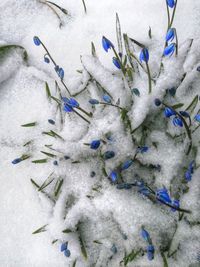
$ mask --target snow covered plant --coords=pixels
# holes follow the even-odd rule
[[[116,68],[114,72],[105,68],[100,62],[92,42],[92,56],[81,56],[82,69],[79,73],[81,82],[75,90],[66,83],[64,69],[58,65],[42,40],[36,35],[33,39],[35,45],[44,50],[44,63],[53,64],[58,81],[45,82],[46,99],[44,103],[48,116],[45,121],[23,122],[22,127],[26,128],[30,137],[24,145],[22,155],[13,160],[13,164],[22,164],[29,161],[34,175],[36,168],[42,165],[44,171],[36,177],[30,177],[33,186],[49,219],[44,226],[40,227],[32,233],[37,234],[48,231],[52,239],[52,245],[62,252],[59,257],[66,257],[67,266],[87,267],[150,266],[193,266],[199,262],[200,245],[199,182],[199,134],[200,122],[199,87],[200,75],[198,61],[200,56],[197,52],[192,40],[187,40],[179,46],[177,32],[173,25],[177,4],[175,0],[166,0],[168,24],[162,47],[159,47],[150,27],[148,40],[143,43],[132,38],[126,34],[122,34],[119,18],[116,14],[116,27],[118,46],[106,37],[102,36],[102,47],[108,54],[113,53],[113,62]]]

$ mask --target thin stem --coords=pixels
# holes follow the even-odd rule
[[[176,41],[176,57],[178,54],[178,38],[176,29],[174,27]]]
[[[171,24],[170,20],[170,16],[169,7],[167,3],[167,0],[166,1],[167,15],[168,20],[168,24],[167,31],[168,31],[170,27],[170,22]]]
[[[115,56],[120,64],[122,72],[123,72],[123,73],[125,77],[126,72],[124,68],[123,64],[121,60],[114,47],[112,47],[113,53],[114,51]]]
[[[120,109],[123,110],[123,108],[117,105],[110,103],[103,102],[99,102],[99,104],[105,105],[109,105]]]
[[[149,94],[151,94],[152,90],[151,76],[150,70],[148,62],[145,61],[147,69],[148,78],[149,90]]]
[[[87,8],[86,7],[85,0],[82,0],[82,1],[84,8],[85,14],[87,14]]]
[[[175,4],[172,15],[171,21],[169,27],[170,28],[171,28],[174,20],[176,10],[177,6],[177,4],[178,0],[176,0]]]
[[[74,114],[75,113],[85,121],[90,124],[90,122],[78,112],[74,109],[73,110]],[[70,105],[69,107],[71,108]]]
[[[79,106],[79,107],[76,108],[81,111],[89,117],[92,117],[92,113],[90,113],[85,110]]]

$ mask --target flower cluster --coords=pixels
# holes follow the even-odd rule
[[[155,249],[152,243],[152,241],[149,234],[144,228],[145,227],[142,227],[141,234],[142,237],[147,243],[148,244],[146,250],[147,252],[147,256],[150,261],[154,259],[154,255]]]
[[[64,252],[64,254],[66,257],[70,257],[71,253],[69,249],[68,248],[68,242],[65,242],[61,244],[61,250],[60,248],[61,252]]]

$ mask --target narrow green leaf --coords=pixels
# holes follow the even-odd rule
[[[177,103],[179,104],[172,105],[172,107],[173,109],[177,109],[183,107],[185,105],[182,103]]]
[[[55,178],[50,179],[54,172],[52,172],[46,179],[43,183],[39,188],[38,191],[41,191],[49,185],[51,184],[54,179]]]
[[[63,179],[59,180],[61,179],[59,179],[56,184],[55,187],[54,192],[54,196],[57,197],[59,195],[61,188],[63,184]]]
[[[148,34],[150,39],[152,39],[152,31],[150,25],[149,28]]]
[[[37,234],[43,232],[44,232],[46,231],[45,227],[49,224],[47,224],[43,226],[38,229],[31,234]]]
[[[87,14],[87,8],[86,7],[85,0],[82,0],[82,1],[84,8],[85,14]]]
[[[97,244],[101,244],[103,243],[97,240],[92,241]]]
[[[119,53],[123,53],[122,37],[121,28],[119,17],[117,12],[116,14],[116,32],[118,45],[118,49]]]
[[[32,184],[36,187],[39,188],[41,187],[32,179],[30,179]]]
[[[39,151],[42,153],[48,156],[53,158],[57,156],[56,155],[43,151]]]
[[[52,98],[56,103],[60,105],[61,103],[61,101],[57,98],[53,96],[51,96],[51,100]]]
[[[77,260],[76,259],[73,263],[72,267],[75,267],[76,265]]]
[[[164,252],[161,252],[161,254],[163,261],[163,267],[168,267],[168,263],[165,255]]]
[[[92,56],[96,57],[96,51],[95,46],[93,42],[91,42],[91,46]]]
[[[78,235],[80,236],[78,236],[80,244],[81,250],[83,256],[87,261],[87,253],[84,242],[80,226],[82,224],[79,222],[77,227]]]
[[[32,127],[36,126],[37,122],[31,122],[33,123],[29,123],[21,125],[21,127]]]
[[[46,158],[42,159],[34,160],[31,162],[37,164],[47,163],[48,159]]]
[[[70,229],[66,229],[61,232],[68,234],[66,233],[70,233],[74,232]]]
[[[186,109],[187,112],[191,112],[189,113],[192,114],[198,103],[199,96],[197,95],[196,95],[190,104]]]
[[[47,98],[51,99],[49,98],[51,98],[51,94],[49,86],[47,82],[45,82],[45,86]]]
[[[56,239],[52,241],[52,244],[54,244],[59,240],[57,239]]]
[[[27,142],[23,145],[24,147],[27,146],[33,142],[32,140],[31,140]]]

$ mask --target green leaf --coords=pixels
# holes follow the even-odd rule
[[[187,112],[191,112],[189,113],[192,114],[198,103],[199,97],[200,96],[196,95],[190,104],[186,109]]]
[[[72,267],[75,267],[76,265],[77,260],[76,259],[73,263]]]
[[[56,239],[52,241],[52,244],[56,243],[58,240],[59,239]]]
[[[21,127],[32,127],[36,126],[37,122],[31,122],[33,123],[29,123],[21,125]]]
[[[91,46],[92,56],[96,57],[96,51],[95,46],[93,42],[91,42]]]
[[[116,32],[118,45],[118,49],[120,53],[123,53],[122,37],[121,28],[119,17],[117,13],[116,14]]]
[[[85,15],[87,12],[87,8],[86,7],[85,0],[82,0],[82,2],[84,7]]]
[[[87,253],[84,242],[81,229],[80,227],[81,223],[79,221],[77,228],[78,233],[79,237],[78,236],[79,239],[81,250],[83,256],[87,261]]]
[[[179,104],[172,105],[172,107],[173,109],[177,109],[183,107],[185,105],[182,103],[177,103]]]
[[[56,155],[43,151],[39,151],[42,153],[48,156],[53,158],[57,156]]]
[[[32,234],[37,234],[43,232],[47,231],[46,230],[45,227],[49,224],[47,224],[43,226],[33,232]]]
[[[92,241],[97,244],[101,244],[103,243],[97,240]]]
[[[70,229],[66,229],[61,232],[68,234],[66,233],[70,233],[74,232]]]
[[[56,183],[54,191],[54,196],[57,197],[58,197],[59,194],[62,186],[63,184],[63,179],[60,180],[60,178]]]
[[[23,51],[23,57],[24,61],[27,61],[28,59],[28,55],[25,49],[24,48],[24,47],[17,45],[2,45],[4,46],[0,46],[0,59],[5,57],[10,52],[14,49],[22,49]]]
[[[40,187],[39,187],[38,191],[41,191],[49,185],[51,184],[54,179],[55,178],[50,179],[53,174],[53,171],[46,179]]]
[[[33,142],[32,140],[31,140],[27,142],[23,145],[24,147],[27,146]]]
[[[152,38],[152,31],[150,25],[149,28],[148,35],[151,40]]]
[[[51,99],[49,98],[51,98],[51,94],[49,86],[47,82],[45,82],[45,86],[47,98]]]
[[[128,263],[131,262],[140,254],[141,250],[136,251],[136,253],[133,249],[131,253],[127,255],[125,254],[123,261],[124,262],[124,266],[127,266]]]
[[[34,160],[31,162],[37,164],[47,163],[48,159],[46,158],[42,159]]]

